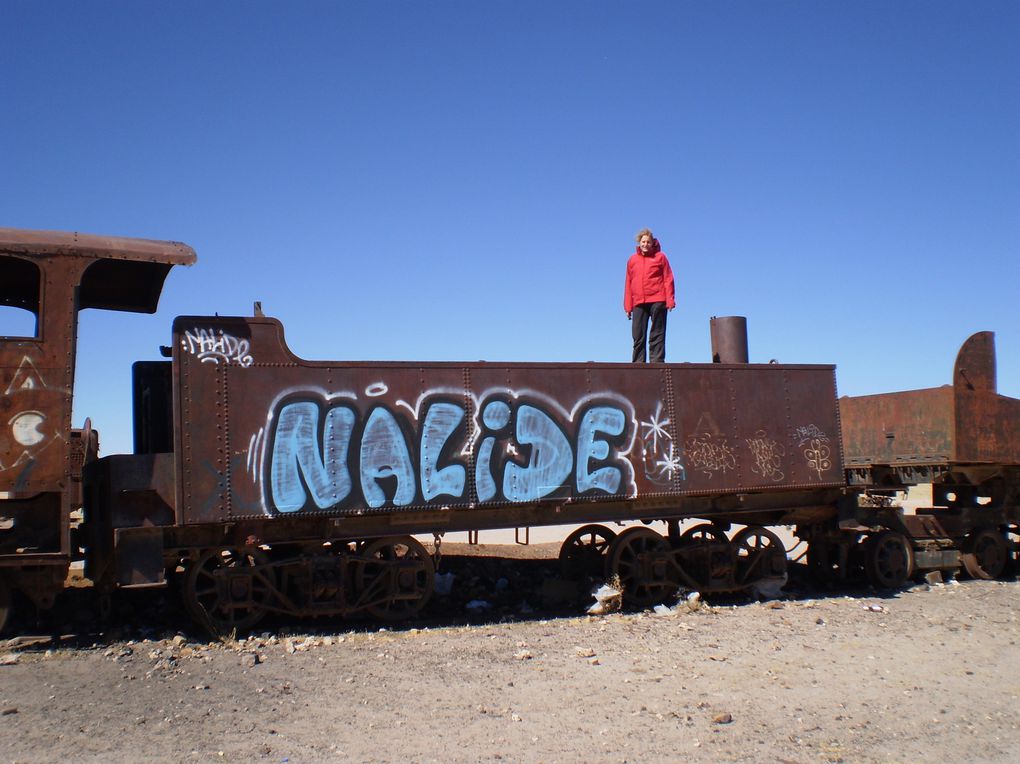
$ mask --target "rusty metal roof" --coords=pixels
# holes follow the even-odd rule
[[[195,251],[188,245],[177,242],[97,235],[72,232],[27,230],[0,227],[0,252],[41,257],[60,255],[160,263],[175,265],[192,265],[197,259]]]
[[[167,273],[174,265],[192,265],[197,259],[195,251],[185,243],[52,231],[41,231],[0,228],[0,255],[8,254],[18,256],[5,260],[0,256],[0,282],[9,286],[0,304],[19,305],[37,299],[38,291],[34,281],[24,278],[23,268],[16,263],[18,257],[36,259],[52,263],[61,259],[78,258],[93,260],[81,275],[78,297],[78,309],[92,308],[145,313],[155,313]],[[21,295],[16,285],[24,282],[26,291],[35,293]]]

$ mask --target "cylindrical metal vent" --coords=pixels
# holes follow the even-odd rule
[[[710,321],[712,356],[713,363],[740,364],[748,364],[748,346],[746,317],[736,316],[728,317],[712,317]]]

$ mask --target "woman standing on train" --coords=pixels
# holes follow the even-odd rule
[[[632,320],[633,353],[632,362],[641,363],[646,362],[646,339],[651,362],[665,362],[665,339],[667,312],[675,308],[675,292],[674,277],[668,260],[651,230],[644,228],[636,234],[637,249],[627,262],[624,301],[624,308],[628,318]],[[649,336],[649,322],[651,327]]]

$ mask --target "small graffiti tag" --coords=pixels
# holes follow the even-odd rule
[[[60,398],[60,389],[49,386],[30,357],[26,354],[0,397],[0,410],[4,411],[4,420],[0,420],[0,464],[0,472],[20,469],[20,480],[28,478],[36,460],[42,452],[54,444],[63,441],[63,436],[55,424],[55,420],[48,416],[45,404],[39,397],[49,392]]]
[[[202,362],[223,363],[235,363],[244,368],[250,367],[254,361],[250,353],[250,344],[248,340],[235,337],[220,330],[196,328],[185,332],[181,343],[183,351],[195,356]]]
[[[785,456],[785,449],[773,439],[769,438],[764,430],[759,430],[753,438],[744,439],[752,455],[751,471],[766,480],[774,482],[779,482],[783,480],[784,474],[781,469],[783,456]]]
[[[817,475],[819,480],[823,480],[823,473],[832,467],[832,462],[830,457],[829,438],[824,431],[820,430],[815,424],[795,428],[795,436],[799,439],[798,448],[803,448],[802,453],[810,470]]]
[[[798,447],[801,447],[813,439],[819,439],[827,443],[828,439],[827,435],[814,424],[795,427],[794,436],[798,441]]]
[[[693,435],[687,439],[684,446],[689,466],[704,473],[710,478],[717,472],[725,472],[736,468],[736,456],[725,438],[705,432]]]

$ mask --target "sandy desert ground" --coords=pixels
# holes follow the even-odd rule
[[[1016,761],[1020,734],[1020,583],[964,581],[914,587],[890,594],[858,590],[816,591],[794,575],[783,599],[762,602],[733,598],[657,612],[584,615],[587,595],[559,582],[551,559],[495,559],[483,546],[471,557],[446,559],[456,577],[451,596],[436,599],[428,617],[396,628],[364,621],[272,623],[254,637],[214,642],[176,626],[180,613],[172,600],[123,602],[113,624],[101,628],[91,621],[88,591],[69,605],[71,634],[34,641],[22,635],[0,646],[0,762],[113,761],[647,762],[653,761],[852,762]],[[543,555],[542,544],[518,555]]]

